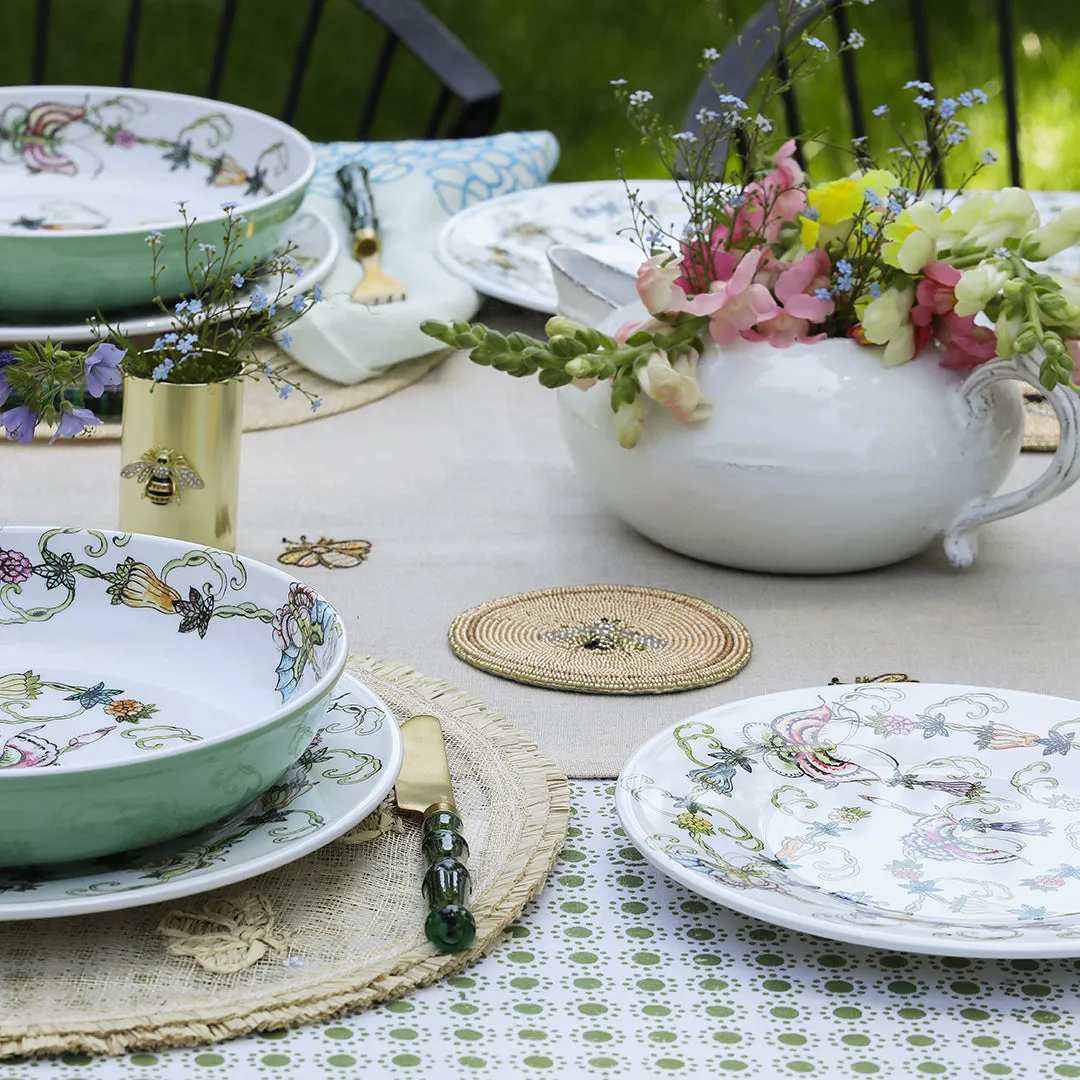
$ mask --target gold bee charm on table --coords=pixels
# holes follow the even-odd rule
[[[318,565],[331,569],[351,568],[360,565],[367,557],[371,549],[371,542],[361,539],[339,541],[330,538],[322,537],[317,541],[310,541],[302,534],[297,542],[283,538],[282,543],[287,545],[286,550],[276,560],[283,564],[308,568]]]
[[[165,506],[172,502],[181,503],[181,489],[203,489],[204,482],[197,472],[189,465],[184,456],[167,447],[156,447],[145,451],[139,459],[124,466],[121,470],[121,477],[133,479],[145,485],[143,495],[156,505]]]

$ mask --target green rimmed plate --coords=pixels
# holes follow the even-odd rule
[[[402,744],[397,722],[388,707],[356,679],[346,673],[331,697],[325,719],[311,744],[293,767],[259,798],[236,813],[197,832],[170,842],[95,860],[58,866],[0,869],[0,921],[59,917],[115,910],[172,900],[242,881],[303,857],[342,835],[373,811],[393,786],[402,761]]]

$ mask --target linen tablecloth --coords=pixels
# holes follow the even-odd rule
[[[707,707],[761,693],[825,684],[832,678],[899,670],[925,681],[962,682],[1080,697],[1080,670],[1074,661],[1080,618],[1080,484],[1050,504],[982,529],[977,563],[965,572],[952,569],[938,550],[886,570],[836,577],[778,577],[726,570],[667,552],[631,531],[603,509],[579,481],[558,432],[555,396],[531,380],[516,380],[453,356],[408,390],[367,407],[296,427],[244,435],[237,550],[271,564],[284,549],[282,538],[365,538],[374,544],[368,562],[350,570],[298,570],[344,612],[352,651],[401,659],[476,695],[528,733],[571,777],[614,777],[632,750],[656,730]],[[628,698],[567,694],[509,683],[472,668],[453,657],[446,643],[447,627],[458,612],[492,597],[550,586],[591,582],[649,585],[697,595],[734,613],[749,628],[756,650],[746,669],[727,683],[688,693]],[[117,527],[119,443],[79,440],[50,448],[0,443],[0,522]],[[504,330],[541,331],[543,318],[506,308],[490,308],[481,314]],[[1048,455],[1023,454],[1009,484],[1026,483],[1047,465]]]

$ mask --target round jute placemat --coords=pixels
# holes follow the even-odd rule
[[[562,690],[614,694],[665,693],[703,687],[728,679],[748,662],[753,647],[749,633],[737,618],[706,601],[687,595],[647,587],[619,585],[586,585],[553,588],[494,599],[469,610],[456,618],[449,630],[449,644],[457,656],[483,671],[517,681]]]
[[[0,924],[0,1057],[74,1051],[107,1054],[220,1041],[256,1030],[277,1029],[367,1007],[459,971],[494,946],[542,883],[564,841],[570,817],[567,779],[520,733],[476,699],[403,666],[353,656],[348,667],[403,719],[421,713],[435,714],[442,722],[456,797],[469,843],[477,937],[469,952],[441,955],[423,938],[426,909],[419,890],[423,869],[418,826],[400,819],[388,803],[346,836],[301,860],[240,885],[180,901],[100,915]]]
[[[355,385],[344,385],[329,381],[290,360],[281,370],[282,376],[322,399],[319,408],[313,411],[307,398],[293,392],[284,400],[266,379],[250,379],[245,387],[243,411],[243,431],[269,430],[301,424],[327,416],[353,410],[394,394],[416,382],[450,355],[453,350],[443,350],[398,363],[383,374]],[[96,440],[121,438],[121,425],[118,417],[121,399],[118,394],[111,403],[113,415],[102,424],[91,429],[88,437]],[[38,440],[52,438],[53,430],[41,429],[35,435]]]

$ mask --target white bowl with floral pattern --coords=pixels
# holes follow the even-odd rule
[[[235,105],[174,93],[86,86],[21,86],[0,88],[0,315],[91,314],[98,310],[145,304],[152,300],[150,252],[143,240],[152,230],[163,234],[167,263],[158,280],[157,294],[167,301],[187,291],[179,202],[198,223],[192,236],[197,243],[219,244],[226,218],[223,203],[235,203],[244,220],[244,258],[262,257],[282,243],[284,225],[299,207],[315,170],[315,150],[305,137],[281,121]]]
[[[271,567],[228,553],[159,537],[58,528],[4,527],[0,529],[0,865],[51,863],[121,851],[187,833],[238,809],[274,783],[305,750],[318,727],[348,655],[343,627],[335,608],[306,585]]]

